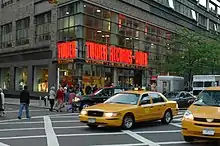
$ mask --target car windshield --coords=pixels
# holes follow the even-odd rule
[[[206,90],[204,91],[199,94],[197,99],[194,103],[194,105],[203,106],[220,106],[220,91],[208,91]]]
[[[165,94],[165,97],[169,99],[171,98],[175,98],[178,94],[178,92],[169,92]]]
[[[140,96],[139,94],[123,93],[119,93],[113,96],[104,103],[110,103],[125,104],[129,104],[136,105],[138,102]]]

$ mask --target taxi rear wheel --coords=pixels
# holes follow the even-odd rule
[[[127,130],[128,129],[132,129],[135,123],[134,116],[131,114],[126,114],[123,119],[122,126],[123,129]]]
[[[193,142],[194,141],[194,137],[188,136],[184,136],[184,140],[187,142]]]
[[[98,125],[87,124],[89,128],[94,129],[98,127]]]
[[[168,124],[172,121],[173,118],[172,113],[170,110],[167,110],[164,115],[164,116],[161,121],[163,122],[161,123]]]

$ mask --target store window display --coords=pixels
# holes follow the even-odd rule
[[[26,84],[27,85],[28,72],[28,68],[26,67],[18,67],[16,68],[15,69],[15,90],[18,91],[24,90],[23,89]]]
[[[48,67],[46,66],[36,66],[32,69],[34,70],[33,85],[33,91],[38,92],[48,92]]]
[[[5,90],[8,90],[9,88],[11,76],[10,72],[10,68],[1,68],[0,71],[1,71],[0,82],[0,87]]]

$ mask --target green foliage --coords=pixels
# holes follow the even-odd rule
[[[172,72],[176,74],[177,75],[182,75],[180,76],[186,75],[191,76],[194,74],[200,74],[208,72],[211,72],[213,68],[220,66],[220,45],[217,40],[205,37],[201,35],[186,29],[184,29],[178,32],[176,37],[169,45],[170,50],[168,51],[167,56],[166,64],[164,64],[165,71],[168,72]]]

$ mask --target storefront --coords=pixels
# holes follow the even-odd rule
[[[61,70],[71,70],[68,72],[73,72],[68,77],[71,81],[75,78],[75,84],[77,79],[83,81],[83,84],[96,84],[101,87],[110,85],[113,83],[116,85],[126,86],[137,85],[141,86],[149,84],[151,76],[156,75],[157,71],[153,74],[150,74],[149,68],[153,68],[153,70],[160,68],[161,64],[165,61],[167,49],[167,45],[172,38],[172,33],[169,31],[147,22],[146,20],[138,20],[117,12],[90,3],[86,3],[82,1],[78,1],[58,8],[58,34],[59,34],[57,46],[58,51],[58,62],[61,67]],[[64,78],[61,72],[59,81]]]

